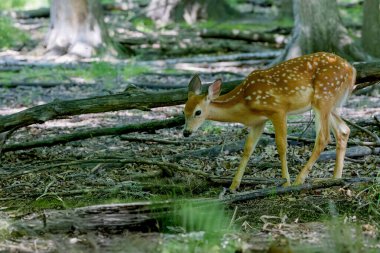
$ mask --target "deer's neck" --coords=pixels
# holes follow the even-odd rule
[[[259,124],[268,120],[268,117],[262,114],[259,110],[255,110],[251,107],[246,102],[244,98],[243,92],[238,92],[235,96],[233,92],[232,96],[227,94],[210,103],[209,106],[209,113],[207,119],[216,121],[225,122],[234,122],[243,124],[247,126],[253,126]]]
[[[211,102],[209,106],[209,114],[207,118],[211,120],[223,122],[234,122],[245,123],[241,120],[244,119],[244,113],[246,110],[245,106],[240,103],[234,101],[224,102],[217,101],[215,102]]]

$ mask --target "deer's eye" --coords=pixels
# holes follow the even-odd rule
[[[198,110],[195,112],[195,116],[200,116],[202,112],[200,111],[202,110]]]

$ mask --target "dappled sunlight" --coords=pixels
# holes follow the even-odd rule
[[[26,109],[27,109],[26,107],[14,108],[1,107],[0,110],[0,115],[8,115],[12,114],[17,113]]]

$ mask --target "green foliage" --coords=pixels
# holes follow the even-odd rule
[[[228,4],[232,7],[236,6],[239,2],[239,0],[226,0],[227,4]]]
[[[330,253],[339,253],[343,252],[348,253],[357,253],[361,252],[372,253],[378,252],[378,248],[374,245],[377,243],[369,239],[365,239],[361,228],[358,224],[350,223],[346,223],[339,218],[334,218],[333,220],[328,222],[327,224],[329,236],[325,238],[320,238],[320,242],[318,246],[309,244],[292,245],[292,252],[302,252],[317,253],[321,252]]]
[[[367,191],[366,197],[368,204],[368,210],[370,214],[371,214],[379,220],[380,218],[380,173],[377,178],[377,182],[373,184],[369,187],[367,188],[363,191],[361,192]]]
[[[139,75],[145,72],[149,72],[150,71],[149,67],[145,66],[139,66],[131,64],[124,66],[123,74],[125,79],[135,76]]]
[[[163,73],[168,74],[172,74],[183,73],[182,71],[177,69],[171,68],[166,68],[168,69],[164,69],[163,72]]]
[[[21,10],[30,9],[36,9],[49,6],[49,0],[2,0],[4,1],[0,1],[0,10],[10,10],[17,9]]]
[[[186,232],[199,231],[204,231],[207,233],[215,233],[220,232],[227,229],[230,221],[230,219],[226,213],[222,204],[218,203],[207,204],[201,205],[198,203],[184,202],[177,211],[177,213],[180,217],[179,224]]]
[[[8,18],[4,17],[0,17],[0,50],[2,50],[12,48],[23,44],[29,40],[29,38],[26,33],[25,33],[18,29],[13,26],[11,20]]]
[[[60,209],[69,207],[67,205],[60,197],[52,195],[45,195],[47,196],[42,196],[36,199],[35,201],[31,202],[30,208],[33,209],[39,209],[37,210],[46,209]]]
[[[232,232],[232,228],[230,227],[231,215],[226,212],[224,206],[220,203],[211,203],[185,202],[178,206],[174,213],[171,217],[175,217],[169,222],[172,232],[182,232],[168,238],[162,246],[161,252],[235,252],[237,248],[236,242],[228,240],[223,236],[228,232]]]
[[[340,8],[339,13],[342,18],[343,22],[347,25],[351,25],[355,24],[360,25],[362,24],[363,14],[363,10],[362,6],[358,5],[356,7],[346,8]]]
[[[202,128],[205,134],[220,134],[222,132],[222,128],[221,127],[214,124],[210,122],[206,122]]]
[[[115,3],[115,0],[100,0],[100,3],[103,4],[111,4]]]
[[[327,244],[331,251],[332,252],[344,252],[351,253],[362,252],[364,244],[363,239],[363,235],[361,229],[357,226],[349,225],[341,222],[335,221],[331,225],[330,230],[331,242]]]
[[[117,70],[114,65],[111,64],[106,62],[95,62],[93,63],[92,63],[87,73],[89,74],[89,78],[100,78],[104,76],[116,76],[117,74]]]
[[[155,24],[154,21],[148,18],[139,17],[132,20],[132,23],[135,28],[139,31],[143,32],[150,33],[154,32],[155,28]]]
[[[102,80],[105,84],[107,89],[112,89],[117,78],[127,79],[151,70],[147,67],[134,65],[132,64],[124,65],[116,65],[106,62],[95,62],[85,67],[73,69],[69,69],[61,67],[51,68],[42,68],[38,69],[32,68],[23,68],[19,73],[9,72],[0,72],[0,80],[5,83],[9,81],[18,81],[33,80],[33,82],[42,81],[67,82],[67,79],[74,78],[81,78],[87,81],[95,81]]]

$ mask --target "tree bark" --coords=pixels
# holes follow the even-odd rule
[[[50,11],[50,23],[49,30],[45,39],[45,46],[47,51],[47,55],[63,55],[68,54],[81,57],[90,57],[107,49],[111,51],[112,54],[120,53],[120,51],[115,44],[113,44],[108,35],[107,29],[104,23],[101,6],[97,0],[69,0],[65,1],[57,0],[52,0]]]
[[[24,221],[15,223],[11,226],[15,231],[27,233],[27,232],[40,233],[48,232],[53,233],[65,233],[71,231],[86,232],[100,230],[110,233],[119,233],[125,230],[134,231],[157,231],[157,219],[162,218],[169,214],[173,213],[172,205],[174,204],[173,201],[163,201],[155,203],[149,202],[140,202],[124,204],[98,205],[79,208],[62,211],[49,211],[27,222]]]
[[[289,59],[297,57],[302,55],[320,51],[333,52],[349,60],[362,61],[368,59],[368,56],[358,47],[354,43],[353,39],[348,35],[348,31],[344,26],[339,16],[337,4],[336,0],[320,0],[316,1],[302,0],[293,0],[293,5],[295,17],[295,27],[292,33],[292,37],[289,43],[286,47],[282,55],[273,62],[273,64]]]
[[[363,17],[362,40],[362,45],[365,51],[371,55],[380,58],[380,49],[379,45],[380,37],[380,0],[364,0],[363,13],[364,11]]]

